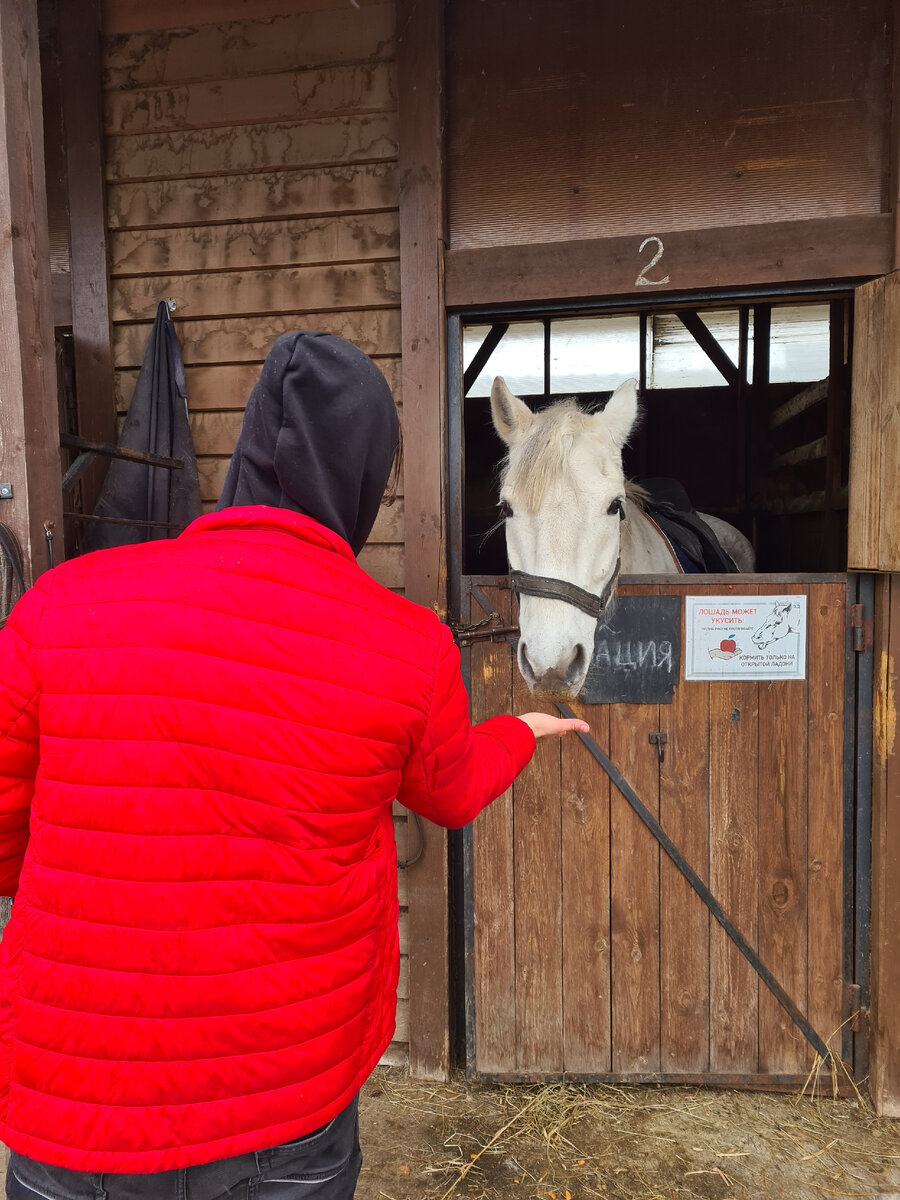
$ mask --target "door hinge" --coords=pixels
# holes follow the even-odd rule
[[[852,633],[853,650],[861,653],[873,644],[873,622],[871,618],[866,618],[864,614],[864,606],[860,604],[855,604],[850,607],[850,626]]]
[[[849,1022],[848,1027],[851,1032],[860,1032],[861,990],[859,984],[844,982],[843,987],[843,1014],[845,1018],[851,1018]]]

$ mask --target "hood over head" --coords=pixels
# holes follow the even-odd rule
[[[345,538],[356,554],[362,548],[376,519],[399,439],[399,422],[390,389],[383,375],[367,355],[337,335],[318,332],[295,332],[281,336],[269,352],[247,406],[242,427],[217,508],[248,505],[265,505],[289,509],[305,514]]]

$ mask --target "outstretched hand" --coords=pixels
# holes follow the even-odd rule
[[[525,722],[533,732],[536,740],[544,738],[561,738],[570,732],[577,732],[586,733],[590,731],[588,723],[580,719],[566,719],[556,718],[542,712],[533,712],[522,715],[518,718]]]

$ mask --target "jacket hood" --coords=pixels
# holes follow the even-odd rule
[[[301,512],[343,537],[358,554],[375,522],[399,438],[399,424],[391,392],[383,375],[367,355],[337,335],[318,332],[295,332],[281,336],[269,352],[247,405],[242,428],[217,507],[264,505]]]

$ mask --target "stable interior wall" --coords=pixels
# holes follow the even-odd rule
[[[104,15],[104,122],[113,353],[120,420],[127,409],[158,301],[173,299],[175,324],[186,367],[188,402],[205,510],[215,506],[250,392],[271,344],[281,333],[316,328],[344,336],[375,358],[400,405],[400,312],[394,4],[288,0],[253,5],[254,19],[240,19],[252,6],[196,0],[151,8],[125,0],[108,0]],[[396,504],[381,511],[370,541],[358,557],[362,567],[387,587],[402,590],[404,582],[403,488]],[[397,1034],[388,1057],[402,1062],[408,1037],[408,944],[405,872],[399,872],[402,962]],[[407,820],[399,808],[394,815],[400,853],[405,854]],[[166,20],[179,27],[154,28]]]

